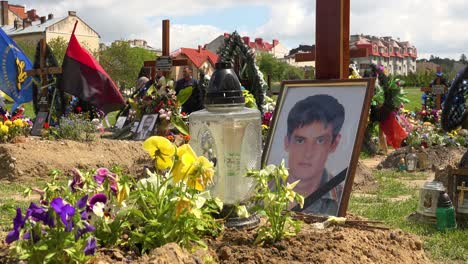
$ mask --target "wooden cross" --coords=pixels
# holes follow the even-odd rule
[[[458,197],[459,198],[458,202],[458,206],[460,206],[464,204],[465,194],[465,192],[468,192],[468,186],[467,186],[465,181],[464,180],[461,184],[461,186],[457,186],[457,190],[461,192],[460,193]]]
[[[441,109],[441,99],[443,94],[441,93],[436,93],[436,109],[439,110]],[[429,93],[433,93],[433,87],[422,87],[420,90],[423,92]],[[443,90],[444,94],[448,92],[448,88],[447,86],[442,84],[443,86]],[[440,78],[437,78],[435,84],[433,85],[441,85],[440,82]]]
[[[347,79],[349,76],[349,67],[350,57],[367,57],[367,49],[349,49],[349,32],[350,10],[350,0],[330,0],[326,1],[320,0],[316,0],[316,26],[315,49],[310,53],[298,53],[295,57],[296,62],[316,61],[316,79]]]
[[[170,21],[168,20],[163,20],[162,23],[162,56],[169,56],[170,52]],[[151,79],[155,80],[156,72],[156,61],[152,60],[150,61],[144,61],[144,67],[149,67],[151,70]],[[183,66],[188,65],[188,60],[186,59],[175,59],[173,60],[172,61],[172,66]]]
[[[39,76],[41,81],[41,86],[39,89],[39,111],[44,112],[49,112],[48,95],[48,90],[47,88],[49,84],[47,82],[47,74],[62,74],[62,67],[45,67],[46,59],[46,42],[44,38],[40,40],[40,67],[38,68],[26,71],[27,76]]]

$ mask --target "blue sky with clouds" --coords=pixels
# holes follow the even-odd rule
[[[117,39],[143,38],[156,48],[161,47],[161,20],[169,18],[171,22],[171,50],[180,47],[194,47],[207,43],[224,32],[237,31],[252,38],[260,37],[266,40],[278,39],[289,48],[293,48],[300,44],[313,44],[315,33],[315,10],[316,0],[195,0],[188,1],[180,0],[134,0],[128,1],[112,0],[19,0],[17,1],[8,1],[12,4],[22,4],[37,10],[40,15],[53,13],[57,16],[65,16],[68,10],[74,11],[100,34],[103,42],[109,43]],[[468,0],[396,0],[388,1],[351,0],[351,34],[361,33],[382,36],[392,36],[409,41],[417,47],[420,57],[427,57],[431,54],[443,57],[459,58],[461,53],[468,54],[468,34],[465,34],[468,21]]]

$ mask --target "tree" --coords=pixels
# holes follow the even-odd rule
[[[462,62],[464,64],[468,63],[467,62],[467,56],[465,54],[461,54],[460,58],[460,62]]]
[[[280,61],[271,54],[263,53],[257,57],[257,63],[260,69],[265,75],[269,75],[272,77],[272,81],[281,81],[287,79],[303,79],[304,75],[304,71],[301,68],[290,65],[286,62]]]
[[[16,42],[17,44],[24,53],[33,63],[34,59],[36,49],[36,45],[33,43],[29,41],[25,41],[21,40]]]
[[[59,65],[61,65],[62,64],[69,41],[68,41],[61,37],[56,37],[48,42],[48,44],[52,50],[53,53]]]
[[[139,47],[132,48],[129,43],[123,41],[111,43],[111,46],[101,51],[99,57],[101,65],[116,83],[118,82],[121,86],[128,88],[133,86],[140,70],[145,60],[155,60],[156,55],[150,51]]]

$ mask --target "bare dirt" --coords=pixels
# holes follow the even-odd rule
[[[420,148],[415,150],[416,154],[423,153],[427,154],[428,162],[428,168],[439,168],[449,166],[458,166],[462,156],[466,152],[467,148],[457,147],[450,147],[436,146],[426,149],[422,149]],[[392,152],[378,165],[377,169],[392,169],[397,168],[401,158],[404,158],[410,151],[408,147],[403,147]]]
[[[367,165],[365,165],[373,162],[377,164],[379,160],[375,158],[371,158],[373,159],[360,160],[357,166],[352,189],[353,191],[366,192],[370,192],[375,191],[378,187],[379,186],[378,182],[373,174],[372,169],[372,168]]]
[[[192,254],[174,244],[169,244],[154,250],[149,254],[140,258],[135,258],[125,253],[119,252],[109,252],[101,254],[91,263],[165,263],[169,264],[176,263],[203,263],[209,260],[219,263],[233,264],[242,263],[270,263],[274,264],[291,263],[417,263],[431,263],[424,253],[421,240],[416,236],[397,230],[382,230],[365,228],[336,226],[323,230],[314,229],[311,225],[304,224],[300,234],[294,237],[290,237],[276,243],[263,245],[254,245],[255,235],[255,230],[247,231],[241,231],[233,229],[226,229],[222,236],[215,239],[206,239],[209,249],[205,251],[198,251]]]
[[[0,158],[2,161],[0,164],[0,179],[17,180],[25,178],[29,178],[46,177],[52,169],[58,169],[63,171],[67,171],[75,167],[86,169],[119,165],[127,172],[135,174],[141,174],[145,165],[151,164],[147,154],[142,149],[142,142],[135,141],[131,141],[100,139],[90,142],[79,142],[66,140],[54,141],[43,140],[35,137],[30,137],[22,142],[11,144],[4,144],[0,145]]]

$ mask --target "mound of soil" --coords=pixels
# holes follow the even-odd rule
[[[51,169],[58,169],[63,171],[67,171],[75,167],[85,169],[103,167],[109,167],[113,165],[120,165],[126,172],[138,175],[142,172],[145,165],[151,165],[148,155],[142,150],[142,142],[101,139],[90,142],[79,142],[66,140],[54,141],[43,140],[35,137],[29,137],[22,142],[11,144],[4,144],[0,145],[0,158],[2,161],[0,164],[0,179],[6,179],[13,180],[26,177],[42,177],[47,176]]]
[[[372,169],[370,168],[361,161],[358,161],[358,165],[357,166],[352,189],[354,191],[366,192],[370,192],[376,190],[379,186],[377,181],[372,173]]]
[[[165,263],[169,264],[184,263],[203,263],[209,259],[213,260],[217,263],[276,263],[280,264],[285,263],[423,263],[431,263],[422,249],[422,242],[417,236],[405,233],[399,230],[390,230],[364,229],[353,227],[333,227],[323,230],[313,229],[309,224],[304,224],[300,234],[294,237],[290,237],[276,243],[259,246],[254,245],[256,231],[241,231],[233,229],[226,229],[223,235],[215,239],[207,239],[208,250],[191,254],[172,243],[154,250],[149,254],[142,257],[136,258],[124,253],[105,253],[97,257],[92,263]]]
[[[428,158],[429,168],[437,167],[437,168],[449,166],[458,166],[462,156],[466,152],[466,148],[456,147],[452,147],[437,146],[426,149],[415,149],[416,154],[421,153],[426,153]],[[409,152],[409,147],[403,147],[396,150],[390,154],[379,164],[377,168],[380,169],[397,168],[399,163],[400,159],[405,157]]]
[[[209,241],[212,248],[216,251],[218,259],[221,263],[348,263],[352,262],[361,263],[429,263],[422,249],[422,242],[415,236],[398,231],[368,230],[353,228],[335,227],[324,230],[315,230],[306,225],[298,236],[286,239],[270,246],[257,247],[252,245],[254,238],[254,232],[229,231],[225,233],[221,240]]]

